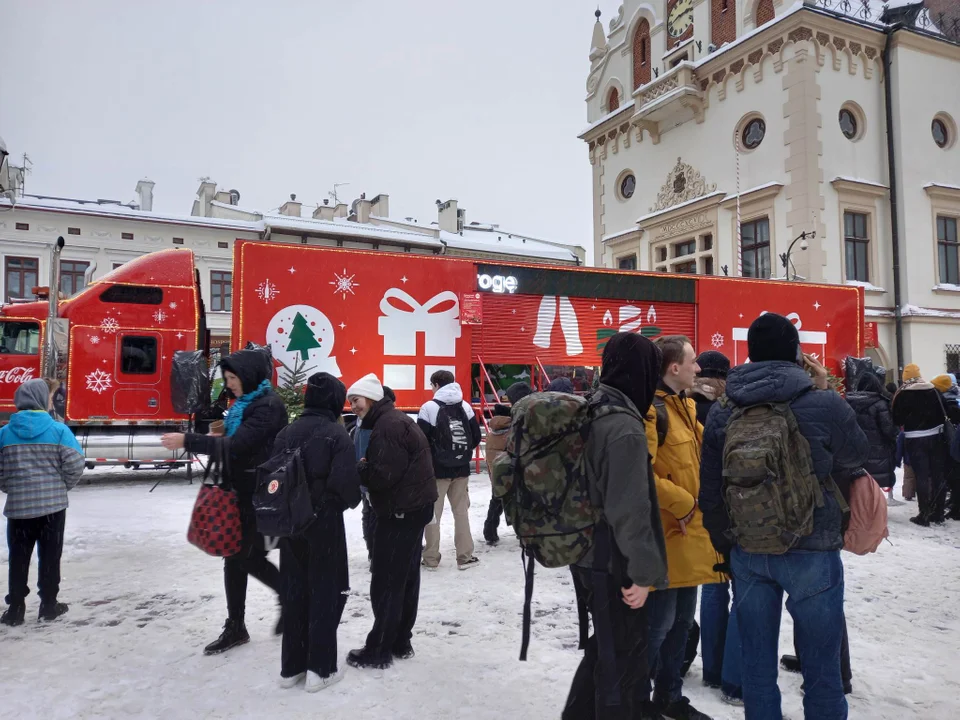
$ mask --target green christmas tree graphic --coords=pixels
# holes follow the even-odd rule
[[[308,325],[306,320],[301,313],[298,312],[293,322],[293,326],[290,332],[290,341],[287,347],[287,351],[300,352],[302,360],[307,361],[309,358],[309,349],[314,348],[319,348],[320,344],[316,339],[315,335]]]

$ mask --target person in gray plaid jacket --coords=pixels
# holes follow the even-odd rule
[[[0,490],[8,495],[3,512],[7,519],[7,537],[9,553],[9,594],[5,597],[8,608],[0,618],[0,623],[16,627],[24,622],[26,597],[29,593],[28,574],[34,547],[38,548],[38,593],[40,600],[39,620],[51,621],[67,612],[68,605],[58,602],[60,569],[68,491],[77,485],[84,470],[84,456],[75,435],[67,426],[54,420],[49,413],[50,401],[48,386],[43,380],[35,379],[22,384],[15,393],[14,403],[18,411],[11,416],[8,424],[0,429]]]

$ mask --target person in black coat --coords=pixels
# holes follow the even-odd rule
[[[244,618],[248,574],[254,577],[279,594],[280,576],[279,569],[267,559],[267,548],[264,536],[257,531],[253,502],[257,479],[257,467],[271,457],[276,435],[287,425],[288,417],[284,403],[274,391],[270,381],[272,370],[261,350],[241,350],[230,355],[220,363],[225,383],[236,400],[224,419],[226,437],[210,435],[171,433],[163,436],[162,443],[168,449],[186,449],[189,453],[209,455],[212,460],[225,456],[224,485],[235,492],[238,500],[242,533],[242,547],[239,553],[224,559],[224,579],[228,616],[221,636],[205,648],[204,654],[217,654],[249,641]],[[282,631],[282,616],[276,632]]]
[[[871,474],[881,488],[890,489],[895,485],[896,447],[899,430],[893,420],[890,400],[878,377],[872,373],[866,373],[860,378],[855,392],[848,393],[846,398],[856,414],[858,424],[868,439],[869,445],[868,457],[862,468]]]
[[[275,443],[275,452],[299,447],[316,519],[302,534],[280,540],[282,597],[284,617],[280,686],[290,689],[306,677],[306,690],[312,692],[324,689],[342,678],[337,662],[337,630],[345,605],[349,582],[348,562],[343,511],[360,503],[359,479],[354,446],[344,427],[339,423],[346,397],[346,388],[338,379],[324,372],[310,376],[306,387],[303,413],[295,422],[280,432]]]
[[[407,659],[414,656],[411,640],[419,604],[420,566],[424,529],[433,517],[434,504],[438,497],[429,442],[414,420],[396,408],[393,402],[386,398],[379,380],[372,373],[362,378],[349,388],[347,394],[352,410],[361,420],[359,431],[370,430],[369,442],[359,466],[361,484],[368,489],[370,501],[377,518],[374,535],[370,593],[375,621],[363,647],[348,652],[347,664],[359,668],[385,668],[391,666],[394,658]]]

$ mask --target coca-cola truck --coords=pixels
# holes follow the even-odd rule
[[[481,261],[382,251],[361,251],[238,240],[235,247],[231,346],[236,350],[249,342],[271,346],[280,385],[322,370],[349,383],[372,371],[396,392],[399,407],[414,410],[431,397],[429,377],[436,369],[450,369],[479,405],[499,395],[490,367],[508,365],[528,367],[540,382],[555,368],[596,368],[607,339],[617,331],[636,332],[652,338],[667,334],[687,334],[699,350],[717,349],[739,364],[747,360],[746,333],[751,321],[764,312],[782,313],[796,324],[804,351],[817,355],[838,375],[844,357],[862,355],[864,342],[862,288],[772,281]],[[65,419],[82,441],[89,462],[172,463],[184,460],[162,449],[158,437],[172,427],[184,427],[191,419],[174,411],[170,396],[170,368],[174,351],[205,349],[204,309],[191,250],[177,248],[141,256],[97,280],[72,299],[7,306],[0,311],[0,413],[11,413],[14,389],[27,378],[59,374],[66,382]]]

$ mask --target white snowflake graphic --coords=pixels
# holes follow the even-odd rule
[[[719,348],[723,347],[725,340],[723,335],[719,333],[715,333],[712,337],[711,342],[714,348],[720,349]]]
[[[97,335],[92,335],[88,337],[89,342],[94,345],[98,345],[101,341],[101,338]]]
[[[256,290],[257,295],[265,304],[277,298],[279,294],[279,288],[267,278],[263,282],[259,284]]]
[[[176,335],[177,339],[181,339],[183,338],[183,334],[182,332],[178,332]]]
[[[172,301],[169,303],[169,307],[172,311],[173,310],[177,309],[178,305],[176,301]]]
[[[101,321],[100,328],[101,331],[108,334],[115,334],[119,328],[119,324],[116,318],[106,317]]]
[[[167,319],[168,315],[162,309],[156,311],[153,315],[154,320],[158,323],[163,323]]]
[[[342,276],[335,272],[335,280],[328,283],[335,286],[334,294],[342,294],[342,299],[346,299],[347,294],[355,295],[354,289],[360,285],[354,279],[356,275],[349,275],[344,267]]]
[[[86,376],[86,385],[87,389],[100,394],[109,389],[112,385],[112,380],[109,374],[101,370],[95,370]]]

